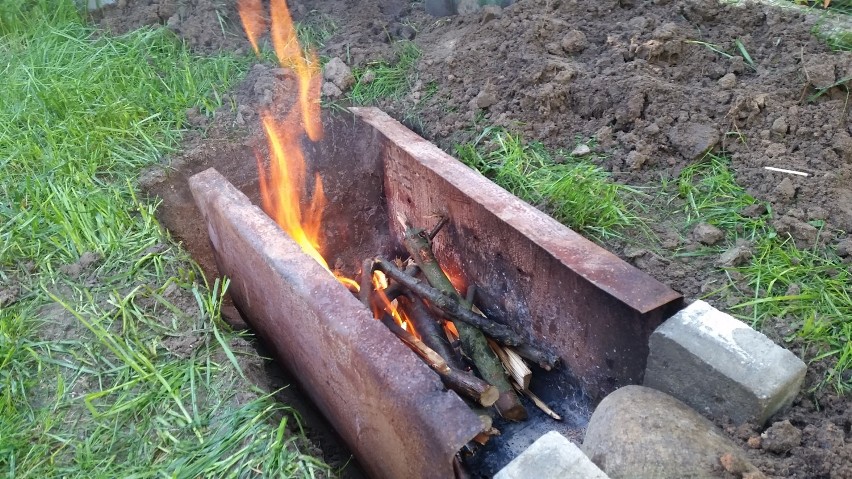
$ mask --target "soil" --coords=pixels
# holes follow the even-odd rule
[[[618,181],[635,186],[658,185],[661,178],[672,178],[709,151],[725,151],[731,158],[738,183],[756,198],[770,203],[769,217],[779,231],[789,232],[800,246],[826,245],[852,259],[852,129],[848,92],[852,68],[852,53],[832,53],[812,32],[818,19],[791,10],[754,3],[727,6],[708,0],[669,1],[611,0],[584,2],[565,0],[522,0],[509,7],[442,19],[427,17],[420,4],[389,0],[291,0],[294,19],[330,18],[338,28],[319,53],[357,67],[378,59],[394,59],[393,39],[412,38],[422,51],[414,87],[405,97],[379,103],[387,112],[449,152],[458,143],[473,140],[483,125],[499,125],[551,147],[573,149],[578,138],[596,138],[594,149],[604,157],[601,163]],[[772,419],[768,428],[722,424],[724,430],[747,451],[752,462],[771,478],[852,478],[852,400],[828,390],[811,390],[823,377],[827,362],[811,362],[804,387],[791,408]],[[200,132],[190,136],[183,154],[171,159],[172,172],[157,168],[146,173],[142,184],[158,195],[207,165],[227,162],[237,148],[244,148],[260,139],[256,111],[288,91],[281,70],[257,64],[230,98],[239,107],[221,110],[211,122],[199,119]],[[116,33],[154,23],[167,25],[200,52],[248,50],[232,0],[129,0],[99,13],[101,24]],[[708,241],[716,232],[703,228],[691,236],[681,225],[663,221],[653,227],[661,243],[643,248],[625,244],[608,245],[622,257],[693,299],[703,294],[707,286],[728,281],[711,258],[674,256],[675,252]],[[322,440],[327,459],[339,465],[343,446]],[[780,343],[789,333],[784,323],[767,325],[766,333]],[[742,298],[711,298],[722,309]],[[796,170],[809,176],[768,171],[765,166]],[[784,345],[803,357],[802,345],[794,341]],[[822,234],[814,235],[810,223],[825,222]],[[161,215],[169,215],[169,199],[161,206]],[[349,467],[343,473],[358,475],[357,468]]]

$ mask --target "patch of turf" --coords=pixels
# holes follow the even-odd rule
[[[755,244],[755,255],[749,264],[737,269],[744,276],[753,293],[751,299],[735,306],[731,309],[757,326],[773,321],[788,323],[793,332],[789,339],[796,335],[805,340],[809,347],[806,351],[808,360],[829,359],[831,365],[820,386],[834,386],[837,391],[843,393],[852,391],[852,378],[848,373],[852,367],[852,274],[830,250],[823,249],[799,250],[790,239],[785,240],[773,235],[769,235]]]
[[[332,37],[338,29],[337,25],[331,17],[316,11],[310,11],[302,21],[296,23],[296,32],[300,43],[303,47],[315,50],[319,50],[324,46],[326,41]]]
[[[210,116],[221,104],[220,95],[242,76],[248,61],[228,56],[195,57],[166,29],[147,29],[111,39],[85,25],[70,1],[0,0],[0,166],[0,297],[0,447],[0,475],[7,477],[311,477],[328,469],[298,449],[302,436],[287,420],[286,408],[248,386],[236,358],[253,354],[239,337],[222,329],[219,313],[224,286],[207,284],[188,255],[172,244],[154,218],[155,205],[138,198],[134,181],[141,167],[151,164],[176,147],[186,124],[185,110],[196,107]]]
[[[752,242],[753,257],[746,265],[729,269],[731,281],[727,288],[737,291],[737,296],[748,298],[731,307],[732,312],[758,329],[769,325],[789,331],[787,341],[798,337],[805,342],[805,361],[828,360],[830,365],[820,387],[832,386],[840,392],[852,391],[852,378],[848,375],[852,360],[852,274],[831,249],[818,246],[806,250],[798,249],[792,239],[778,234],[768,222],[772,212],[756,217],[747,217],[742,214],[743,209],[758,202],[738,185],[728,157],[709,155],[703,160],[684,169],[676,182],[678,193],[685,201],[689,223],[705,222],[715,225],[727,233],[725,244],[719,248],[730,247],[738,238]]]
[[[635,213],[637,207],[636,196],[641,194],[638,190],[613,182],[607,172],[587,159],[574,158],[564,151],[550,152],[539,143],[527,143],[517,136],[492,128],[486,128],[476,141],[456,148],[459,159],[520,198],[542,209],[573,229],[598,239],[603,239],[620,235],[624,228],[637,227],[642,221]]]
[[[677,193],[685,201],[686,227],[691,228],[695,223],[704,222],[729,232],[734,236],[751,240],[767,228],[765,216],[753,218],[744,216],[742,212],[745,208],[757,204],[757,200],[736,183],[734,173],[730,169],[730,160],[726,157],[709,154],[702,161],[694,163],[683,169],[677,179]]]
[[[353,70],[356,82],[349,94],[349,100],[355,105],[371,105],[382,99],[398,99],[410,90],[413,80],[414,68],[421,53],[417,46],[413,43],[408,41],[401,41],[396,44],[397,56],[394,62],[375,62]],[[373,78],[368,80],[368,75]]]

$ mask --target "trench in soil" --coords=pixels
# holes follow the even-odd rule
[[[386,154],[386,148],[375,146],[383,140],[367,127],[353,127],[353,119],[344,115],[324,115],[327,141],[304,144],[310,177],[317,171],[322,177],[329,205],[323,215],[322,251],[328,262],[351,276],[358,272],[363,258],[380,254],[389,258],[408,256],[391,234],[386,194],[387,180],[376,166],[385,160],[376,156]],[[230,142],[190,152],[168,181],[151,182],[147,192],[163,197],[164,207],[159,210],[161,220],[192,254],[210,278],[218,275],[207,235],[207,229],[186,185],[186,180],[195,173],[213,166],[257,205],[259,198],[255,152],[262,158],[269,158],[262,138],[255,137],[242,142]],[[555,422],[531,404],[527,404],[531,419],[516,424],[497,419],[494,426],[503,433],[467,460],[467,464],[477,477],[490,477],[546,431],[557,430],[579,445],[586,424],[592,412],[593,397],[601,396],[600,384],[594,382],[589,395],[589,380],[577,380],[564,365],[555,372],[547,372],[535,367],[531,389],[565,419]],[[307,423],[307,436],[322,446],[326,460],[337,466],[342,466],[349,454],[347,447],[297,386],[286,389],[281,400],[294,406]],[[500,290],[485,284],[482,305],[487,313],[505,314],[507,310],[527,309],[528,305],[517,305],[518,298],[499,297]],[[298,384],[298,374],[291,375],[274,363],[270,363],[268,370],[273,379],[261,377],[260,385],[269,388],[284,382]],[[457,244],[470,233],[463,226],[452,223],[441,232],[445,239],[436,243]],[[343,477],[364,477],[362,470],[351,462],[342,472]],[[626,383],[624,378],[605,377],[600,381],[607,390]],[[457,264],[473,264],[468,259],[455,257]],[[429,185],[419,185],[415,183],[409,188],[429,190]],[[225,307],[232,317],[239,320],[233,308]],[[518,270],[510,273],[528,275],[532,273]],[[486,300],[498,300],[490,306]],[[398,191],[392,194],[399,200]],[[500,257],[493,262],[500,265]]]

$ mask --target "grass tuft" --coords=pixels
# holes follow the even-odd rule
[[[574,158],[562,151],[552,154],[539,143],[526,143],[521,138],[490,127],[479,136],[476,142],[456,147],[459,159],[523,200],[543,209],[559,221],[578,231],[598,239],[618,236],[624,228],[637,226],[643,221],[636,215],[632,199],[641,193],[637,190],[614,182],[605,170],[585,159]]]
[[[320,50],[325,44],[338,30],[338,26],[333,19],[329,16],[316,11],[311,11],[306,15],[304,20],[296,23],[296,32],[301,45],[307,49]]]
[[[683,169],[677,179],[678,195],[685,201],[686,227],[690,228],[698,222],[708,223],[741,238],[752,240],[767,228],[765,216],[754,218],[743,216],[742,210],[759,202],[737,184],[734,173],[730,169],[730,161],[727,157],[709,154],[703,160],[692,164]],[[769,209],[769,203],[764,205]]]
[[[399,99],[410,90],[413,82],[414,68],[421,53],[417,46],[413,43],[408,41],[401,41],[397,44],[397,59],[391,63],[383,61],[371,63],[365,67],[353,69],[353,73],[356,79],[356,83],[349,94],[349,98],[352,103],[358,105],[371,105],[382,99]],[[369,82],[366,78],[368,73],[373,77]]]

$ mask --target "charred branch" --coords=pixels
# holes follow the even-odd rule
[[[460,358],[450,344],[442,325],[420,298],[412,294],[398,298],[400,305],[403,310],[407,311],[409,319],[425,344],[436,352],[445,359],[450,366],[458,369],[462,369],[462,364]]]
[[[383,315],[381,322],[393,333],[413,350],[439,375],[446,386],[456,392],[475,401],[485,407],[491,407],[499,398],[499,390],[494,386],[468,372],[452,368],[448,365],[444,359],[412,334],[400,327],[390,315]]]
[[[390,262],[379,258],[375,258],[375,267],[383,272],[395,281],[419,297],[427,301],[431,307],[436,308],[450,319],[456,320],[458,326],[459,322],[469,324],[479,329],[502,344],[516,346],[521,344],[521,338],[507,326],[489,320],[462,307],[458,300],[443,293],[420,280],[406,274]]]
[[[428,234],[428,237],[430,241],[434,239],[441,230],[449,221],[448,216],[442,215],[437,223],[433,227]]]
[[[367,308],[371,310],[371,294],[373,290],[372,278],[373,274],[374,263],[371,259],[363,260],[362,266],[360,282],[359,299]]]
[[[406,291],[406,288],[397,281],[391,281],[389,285],[384,291],[390,302],[396,299]],[[419,268],[415,262],[409,259],[407,262],[404,272],[407,276],[414,277],[419,273]],[[375,260],[371,259],[369,260],[375,262]]]
[[[505,375],[500,360],[489,347],[487,339],[479,327],[465,322],[460,322],[456,324],[464,353],[469,356],[484,379],[499,388],[500,396],[495,406],[503,418],[516,421],[527,419],[527,413]],[[475,317],[471,310],[472,304],[461,297],[438,263],[432,250],[429,236],[422,230],[408,226],[405,232],[404,241],[405,247],[420,267],[424,275],[432,286],[441,292],[443,296],[452,298],[454,303],[460,306],[460,310],[466,311]],[[495,324],[480,316],[488,324]]]
[[[557,355],[551,352],[536,348],[528,344],[520,344],[516,345],[512,345],[514,352],[520,356],[537,364],[544,370],[549,371],[556,367],[559,363],[560,359]]]

